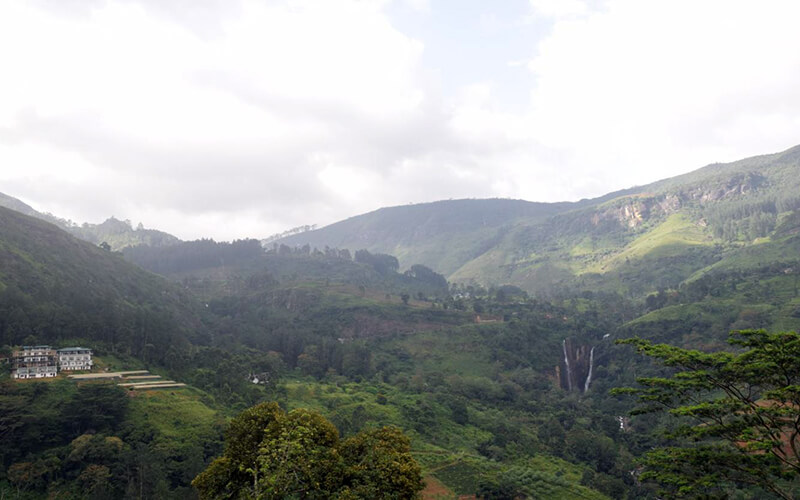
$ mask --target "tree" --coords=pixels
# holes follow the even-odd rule
[[[404,274],[440,289],[447,291],[448,284],[444,276],[423,265],[417,264],[413,264]]]
[[[65,407],[64,414],[68,430],[82,433],[88,431],[101,431],[115,429],[124,418],[128,409],[129,399],[124,390],[115,385],[100,383],[86,383],[78,386],[75,396]]]
[[[286,413],[275,403],[264,403],[244,411],[233,419],[226,436],[226,447],[223,455],[212,462],[192,483],[202,499],[222,498],[231,499],[245,498],[266,499],[291,498],[316,499],[416,499],[423,487],[420,468],[411,456],[409,439],[397,428],[386,428],[360,433],[341,442],[337,430],[327,419],[311,411],[300,409]]]
[[[371,265],[379,274],[386,275],[394,273],[399,269],[399,261],[393,256],[386,254],[377,253],[373,254],[366,250],[359,250],[355,252],[355,261],[364,264]]]
[[[339,447],[344,467],[343,487],[340,493],[340,498],[389,499],[415,499],[423,488],[420,468],[410,453],[410,442],[400,429],[392,427],[383,428],[359,433],[343,441]]]
[[[201,498],[217,498],[232,499],[250,495],[257,496],[259,476],[258,458],[260,445],[264,438],[267,427],[284,413],[276,402],[260,404],[245,410],[232,420],[227,431],[223,456],[216,459],[201,473],[191,483],[200,493]]]
[[[651,342],[637,338],[620,341],[635,346],[640,353],[654,358],[676,371],[670,376],[637,379],[643,388],[617,389],[615,393],[636,393],[643,405],[632,414],[644,414],[665,411],[676,419],[668,436],[676,445],[655,449],[644,457],[642,479],[655,479],[672,496],[726,496],[733,488],[754,487],[784,499],[794,498],[800,491],[800,336],[796,333],[768,333],[762,330],[733,332],[728,342],[740,349],[736,352],[705,353]]]
[[[78,478],[79,483],[89,498],[106,498],[110,496],[107,493],[110,481],[112,475],[109,468],[104,465],[90,464],[81,473]]]
[[[304,409],[299,409],[286,414],[280,414],[267,426],[264,437],[258,449],[258,459],[259,473],[257,497],[273,499],[294,498],[324,499],[331,498],[336,490],[341,476],[341,467],[336,449],[339,437],[335,426],[320,415]]]

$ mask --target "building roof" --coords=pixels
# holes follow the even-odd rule
[[[55,350],[49,347],[45,348],[34,348],[26,347],[21,350],[14,350],[12,353],[12,357],[24,357],[33,355],[37,355],[33,352],[44,351],[45,355],[51,356],[55,356],[57,354]]]

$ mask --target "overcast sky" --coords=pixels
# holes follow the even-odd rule
[[[800,1],[511,0],[296,0],[278,1],[194,0],[0,0],[0,190],[39,209],[79,222],[99,222],[112,215],[190,239],[264,237],[302,224],[326,224],[385,206],[453,198],[509,197],[538,201],[577,200],[683,173],[710,163],[783,150],[800,143]]]

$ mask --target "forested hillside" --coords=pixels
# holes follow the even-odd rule
[[[207,341],[195,302],[180,288],[127,262],[119,255],[77,239],[51,224],[0,207],[0,344],[11,345],[60,342],[81,339],[102,343],[111,351],[147,358],[165,359],[170,349],[187,349],[190,343],[203,343]]]
[[[68,381],[64,378],[21,382],[9,379],[10,364],[2,363],[0,373],[0,495],[9,498],[42,498],[52,495],[62,498],[190,498],[194,495],[188,483],[221,448],[224,417],[208,395],[191,388],[165,398],[168,394],[139,394],[135,399],[113,383]],[[121,256],[75,238],[54,225],[0,207],[0,358],[10,355],[11,347],[25,344],[82,345],[93,349],[99,369],[167,369],[182,359],[191,359],[211,341],[210,330],[204,326],[197,302],[177,286],[124,261]],[[199,355],[195,368],[203,366]]]
[[[88,485],[105,495],[158,498],[165,494],[191,498],[189,471],[199,472],[219,450],[220,438],[212,429],[196,434],[191,448],[181,419],[164,421],[159,409],[182,401],[187,416],[217,412],[228,416],[260,401],[278,400],[285,408],[310,407],[328,416],[343,437],[383,425],[395,425],[410,434],[413,454],[429,479],[463,494],[509,487],[553,493],[566,498],[603,498],[589,481],[582,445],[549,440],[544,430],[557,408],[575,395],[557,379],[561,342],[567,335],[597,341],[625,308],[615,300],[586,312],[531,302],[518,289],[474,290],[469,301],[451,293],[442,277],[421,266],[399,274],[397,259],[381,254],[292,251],[286,247],[265,253],[256,242],[189,245],[183,250],[197,259],[153,258],[163,266],[179,265],[173,284],[125,263],[118,255],[77,240],[52,225],[6,210],[2,211],[3,293],[0,304],[6,311],[3,344],[41,343],[89,345],[99,355],[133,367],[144,365],[198,388],[136,397],[129,406],[117,402],[113,386],[98,390],[98,397],[120,415],[118,421],[74,425],[82,387],[63,380],[53,393],[45,382],[2,382],[3,424],[28,423],[3,437],[4,469],[0,484],[35,498]],[[625,488],[625,458],[619,458],[620,445],[607,436],[606,445],[607,461],[598,472],[611,489]],[[575,436],[588,439],[608,434],[587,422]],[[155,471],[130,461],[146,455],[152,464],[179,462],[183,465],[166,465]],[[155,438],[143,438],[137,429],[155,424]],[[130,484],[130,471],[149,475]],[[614,429],[614,410],[608,414],[608,429]],[[93,453],[75,451],[85,443]],[[141,485],[139,492],[126,488],[125,484]],[[586,378],[584,368],[572,378]],[[476,309],[485,319],[476,324]],[[586,341],[574,339],[576,350]],[[46,440],[29,437],[37,432]]]

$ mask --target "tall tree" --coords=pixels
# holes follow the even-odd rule
[[[769,333],[760,329],[732,333],[729,342],[738,348],[737,352],[708,353],[649,342],[638,338],[620,341],[635,346],[640,353],[654,358],[676,371],[670,376],[637,379],[643,387],[620,389],[615,393],[637,393],[643,405],[631,413],[642,414],[666,411],[677,419],[668,437],[678,444],[653,450],[645,456],[643,478],[659,481],[670,496],[695,497],[713,495],[725,496],[736,487],[753,487],[763,490],[763,494],[786,499],[796,498],[800,492],[800,335],[794,332]]]
[[[222,498],[233,499],[244,498],[267,499],[291,498],[306,499],[416,499],[423,487],[420,467],[411,456],[409,441],[398,428],[385,428],[359,434],[340,442],[337,430],[327,419],[311,411],[300,409],[285,413],[274,403],[264,403],[244,411],[232,421],[227,435],[225,453],[194,479],[193,484],[203,499]]]

